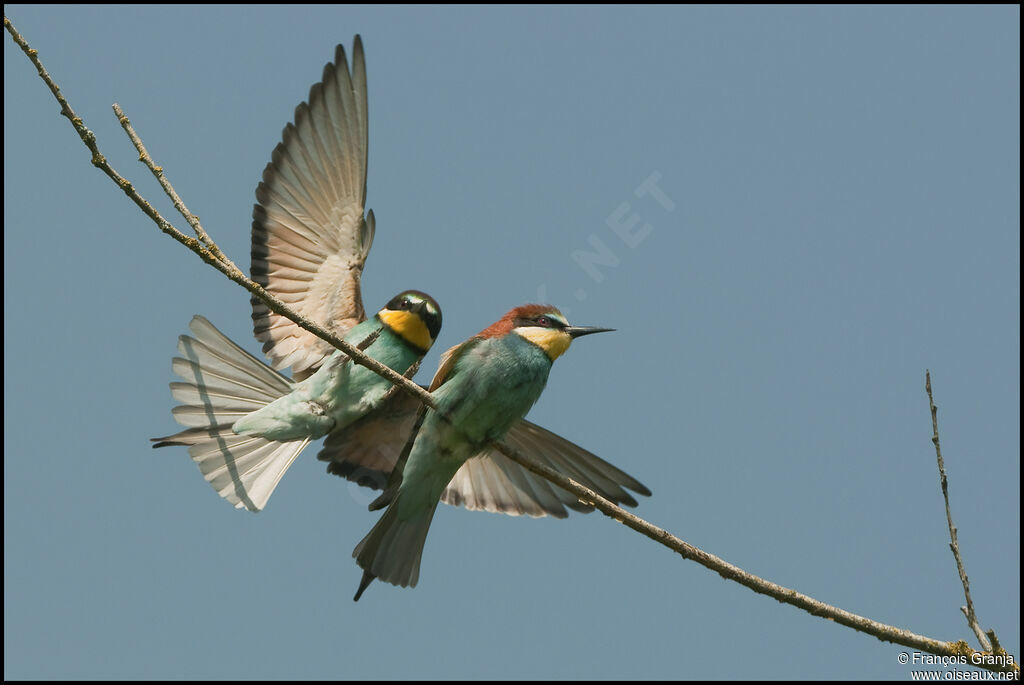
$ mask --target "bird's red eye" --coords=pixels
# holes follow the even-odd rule
[[[547,327],[551,325],[551,321],[547,316],[541,316],[536,319],[536,323],[541,326]]]

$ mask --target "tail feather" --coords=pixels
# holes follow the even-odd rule
[[[278,383],[267,383],[262,379],[254,380],[251,375],[242,374],[235,369],[232,375],[226,375],[219,372],[209,363],[200,364],[177,356],[172,361],[172,371],[185,380],[201,379],[205,387],[212,391],[223,393],[243,395],[253,400],[261,400],[270,403],[280,395]],[[211,355],[210,360],[214,359]]]
[[[171,393],[174,398],[185,405],[201,407],[208,411],[218,412],[226,410],[239,411],[250,413],[269,404],[260,398],[245,397],[244,390],[237,389],[233,392],[224,391],[205,385],[205,378],[198,376],[195,382],[170,382]]]
[[[355,548],[353,555],[364,573],[359,589],[354,599],[357,601],[374,577],[394,585],[405,587],[417,585],[424,543],[436,508],[436,502],[424,509],[414,512],[411,517],[399,518],[401,492],[374,527]]]
[[[277,388],[278,392],[270,401],[290,389],[290,384],[288,379],[240,347],[220,332],[204,317],[195,315],[190,323],[190,328],[195,336],[194,342],[200,343],[193,353],[185,343],[190,339],[184,335],[180,340],[179,349],[186,358],[200,362],[207,373],[212,373],[243,383],[258,382],[269,388]]]
[[[171,383],[172,396],[184,404],[173,409],[173,416],[187,429],[174,435],[154,439],[154,447],[185,445],[205,478],[219,494],[237,507],[257,511],[262,509],[283,475],[298,455],[309,443],[308,439],[289,442],[281,442],[236,434],[230,426],[241,417],[263,407],[290,391],[292,386],[286,378],[243,350],[221,333],[206,318],[196,315],[189,324],[194,337],[181,335],[178,348],[183,357],[175,357],[171,369],[185,381]]]
[[[210,406],[192,405],[180,405],[172,409],[172,414],[176,421],[181,425],[193,427],[199,430],[208,430],[212,424],[217,425],[225,424],[229,426],[233,424],[239,419],[251,412],[239,408],[227,409],[219,409],[212,413]]]

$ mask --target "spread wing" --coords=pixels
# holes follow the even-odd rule
[[[375,233],[372,211],[364,217],[368,137],[366,71],[361,38],[355,36],[351,75],[343,46],[337,45],[334,62],[325,65],[322,80],[311,87],[309,100],[296,107],[294,124],[288,123],[256,190],[257,202],[253,211],[251,262],[252,278],[295,310],[339,335],[366,318],[360,290],[360,276]],[[275,369],[291,367],[295,373],[315,368],[335,350],[329,344],[268,309],[261,301],[252,299],[254,332]]]
[[[594,507],[580,503],[575,496],[529,471],[496,450],[489,448],[467,461],[452,479],[442,496],[442,501],[469,509],[537,517],[549,515],[559,518],[567,516],[564,507],[587,513]],[[625,488],[649,497],[651,491],[635,479],[611,464],[566,439],[524,419],[513,425],[502,440],[524,455],[576,481],[615,503],[636,506],[637,502]]]
[[[580,503],[575,496],[527,470],[498,452],[488,448],[467,461],[451,480],[441,499],[445,503],[470,509],[536,517],[548,515],[563,518],[567,516],[566,507],[585,513],[593,508]],[[329,462],[327,471],[376,490],[384,488],[413,426],[419,402],[407,394],[398,392],[383,407],[346,428],[328,436],[317,459]],[[612,501],[632,506],[638,504],[626,488],[643,495],[651,495],[649,489],[618,468],[571,442],[526,420],[520,420],[508,432],[503,440],[525,455],[573,479]]]

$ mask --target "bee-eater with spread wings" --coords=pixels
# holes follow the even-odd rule
[[[361,41],[356,37],[351,75],[343,46],[337,46],[335,62],[325,65],[322,80],[311,88],[309,100],[297,106],[294,124],[288,124],[258,187],[252,230],[252,271],[254,280],[302,315],[316,321],[355,346],[369,340],[365,353],[403,374],[432,346],[441,326],[441,309],[429,295],[412,289],[399,294],[374,316],[367,320],[360,292],[360,275],[374,236],[373,211],[364,216],[368,132],[365,64]],[[293,367],[293,382],[245,352],[202,317],[195,316],[190,326],[195,337],[181,336],[173,369],[185,382],[171,384],[173,396],[184,404],[174,409],[174,417],[189,429],[157,440],[155,446],[186,445],[203,474],[219,494],[237,506],[260,511],[287,469],[309,442],[341,428],[378,408],[393,384],[362,366],[354,365],[345,354],[253,299],[254,330],[275,369]]]

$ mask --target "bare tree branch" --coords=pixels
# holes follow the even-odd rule
[[[1019,673],[1019,666],[1011,660],[992,660],[990,655],[975,651],[964,641],[949,642],[926,637],[869,619],[826,604],[791,589],[764,580],[694,546],[630,513],[582,485],[545,466],[533,462],[500,441],[492,444],[500,452],[519,464],[578,497],[581,502],[592,505],[604,514],[643,534],[673,551],[757,592],[802,609],[813,615],[824,618],[887,641],[942,656],[965,657],[970,664],[989,670]],[[160,166],[155,164],[119,107],[114,105],[118,118],[140,153],[140,157],[157,177],[199,238],[188,237],[164,219],[135,189],[130,183],[114,171],[99,152],[94,136],[74,113],[40,62],[37,52],[30,47],[5,16],[4,26],[35,66],[62,106],[62,114],[67,116],[92,154],[93,164],[100,168],[164,231],[265,303],[268,307],[346,353],[353,361],[374,371],[436,411],[436,406],[431,395],[417,384],[366,355],[313,322],[306,320],[245,276],[218,248],[173,191]],[[411,368],[405,375],[410,377],[415,371]]]
[[[937,423],[937,408],[934,403],[930,378],[930,371],[926,370],[926,391],[928,396],[933,428],[932,441],[935,447],[942,491],[945,503],[945,511],[951,540],[950,547],[956,562],[958,571],[964,590],[966,601],[966,606],[961,608],[971,629],[975,634],[983,651],[992,652],[992,644],[980,626],[975,612],[970,592],[969,581],[963,563],[958,542],[957,529],[952,520],[948,494],[948,482],[944,467],[939,438]]]

